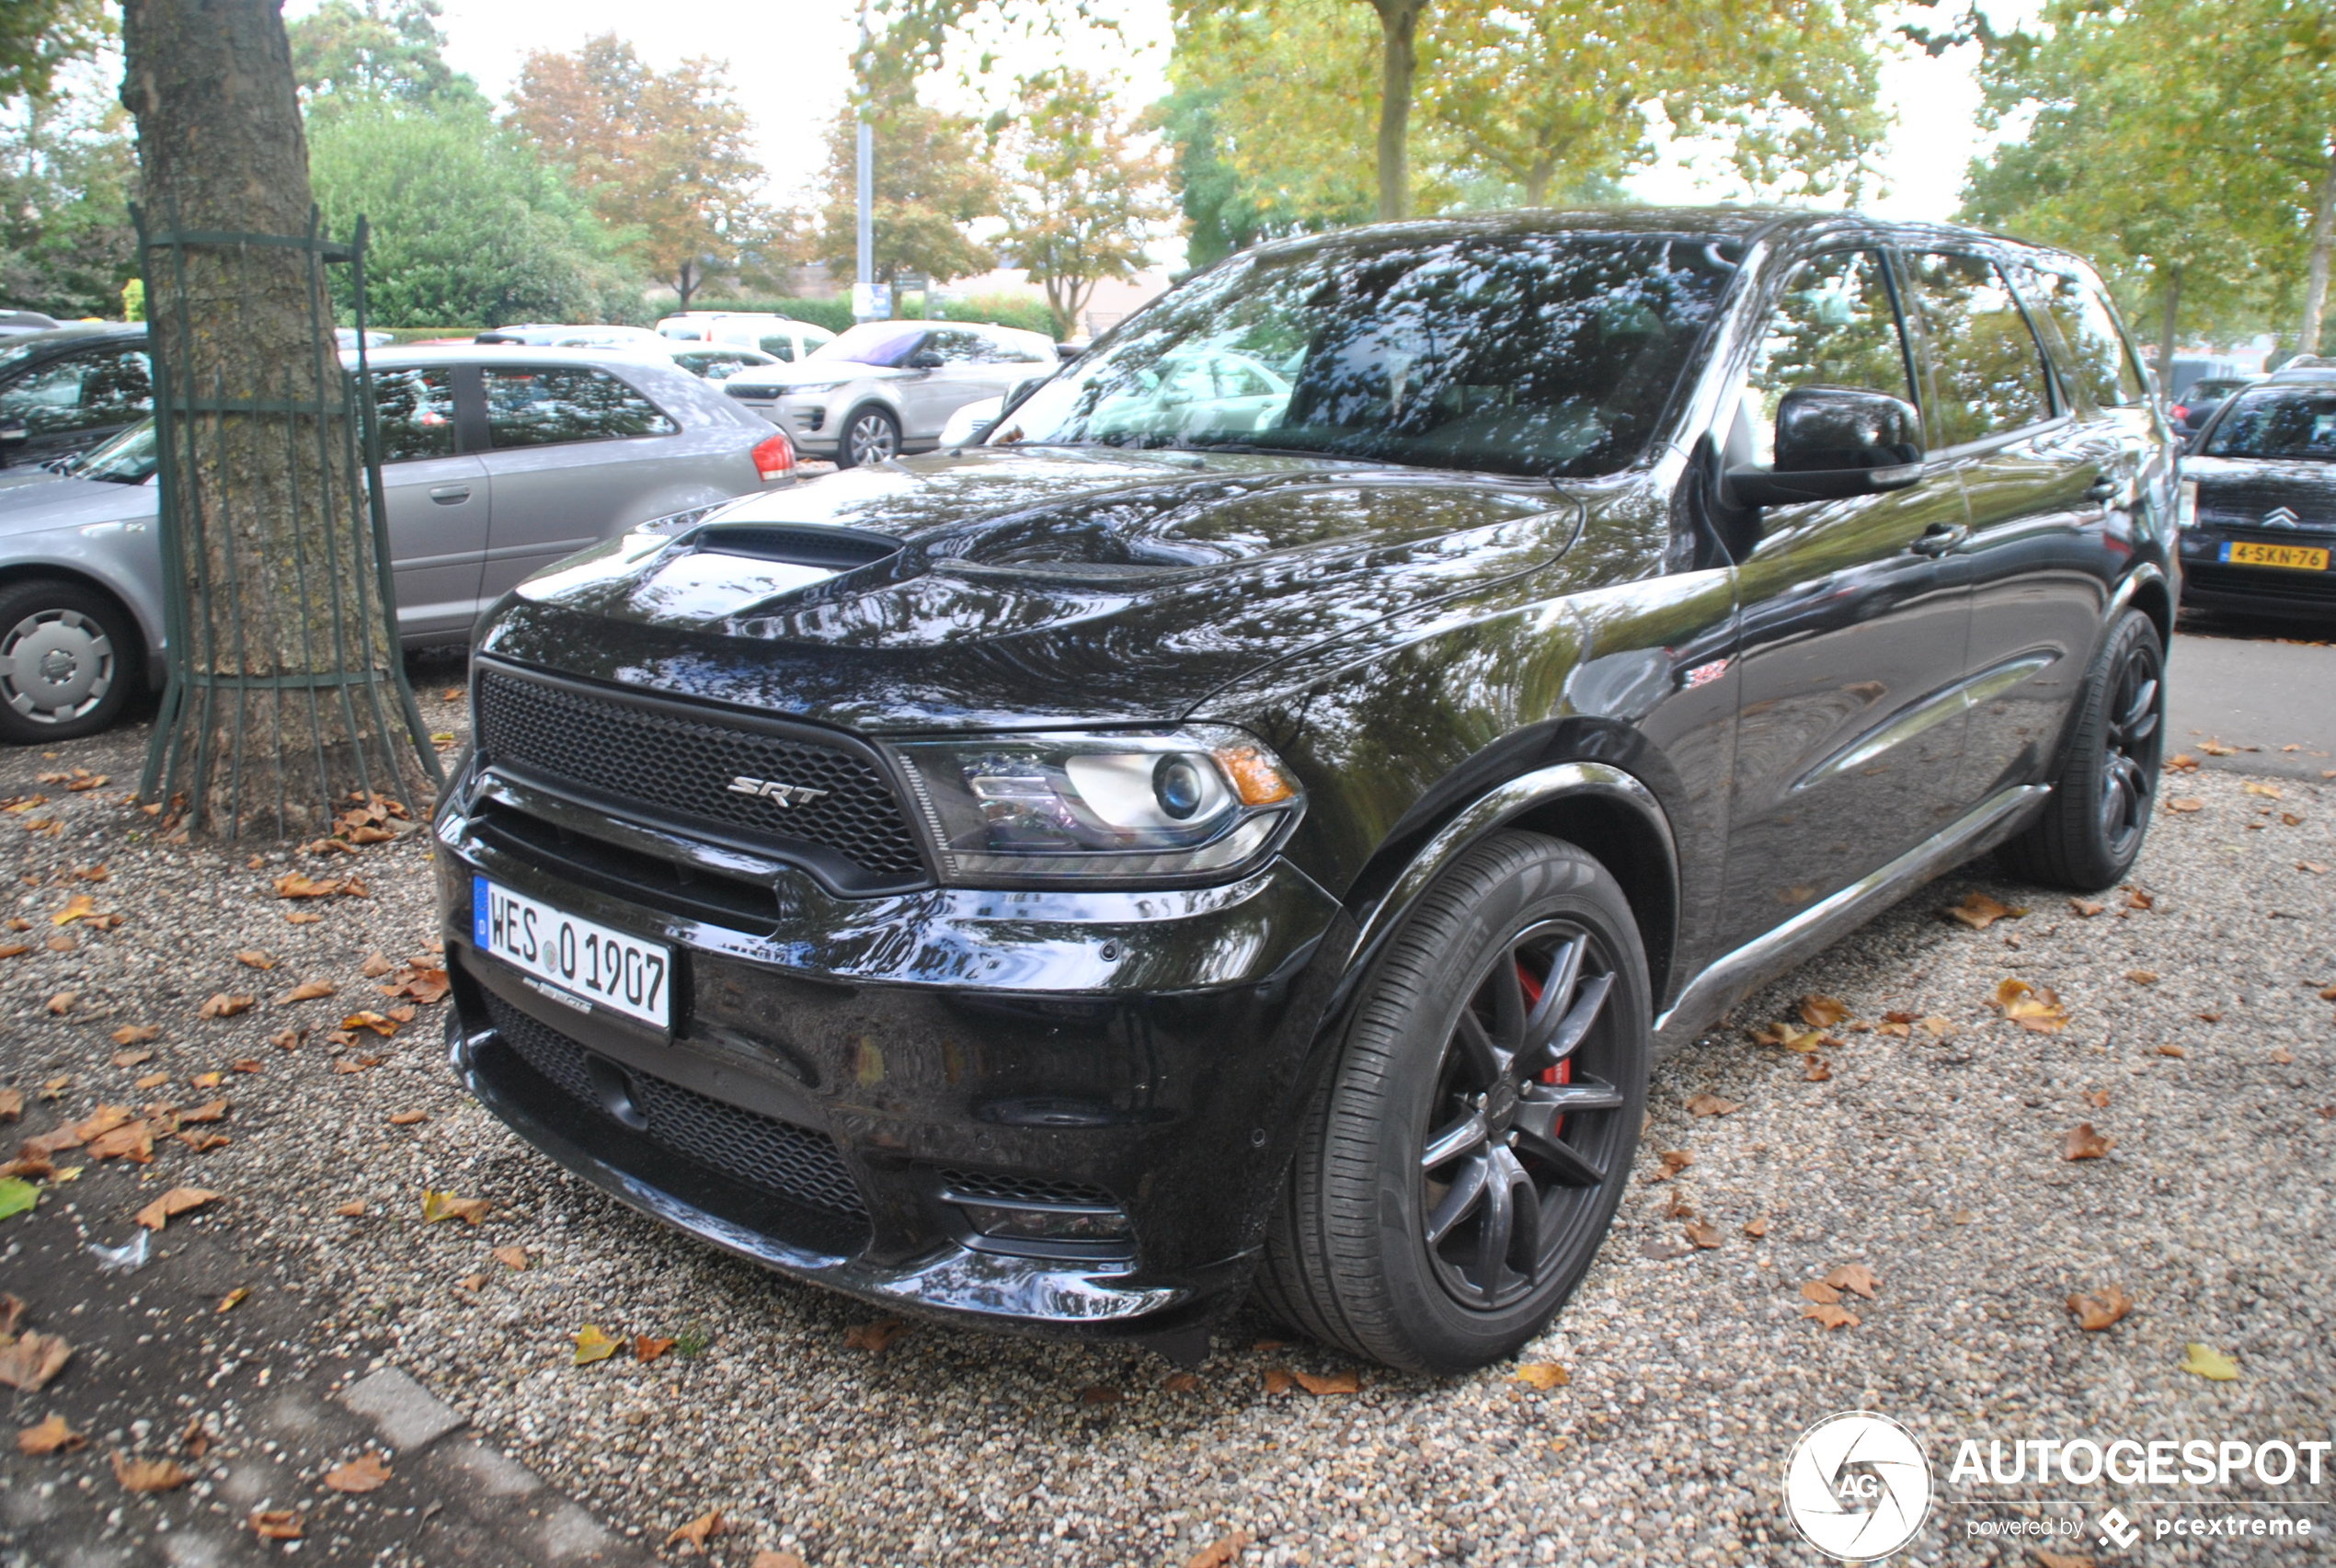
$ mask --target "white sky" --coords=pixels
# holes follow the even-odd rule
[[[857,32],[849,0],[703,0],[647,11],[635,0],[445,0],[443,21],[450,62],[499,97],[530,51],[574,49],[590,35],[611,30],[629,39],[646,60],[659,69],[701,53],[727,61],[743,102],[755,120],[775,197],[793,200],[817,177],[824,131],[849,92],[848,55]],[[1884,97],[1899,120],[1882,163],[1885,189],[1864,207],[1885,217],[1944,219],[1957,204],[1967,164],[1985,144],[1975,121],[1979,101],[1974,45],[1936,59],[1918,54],[1889,63],[1884,74]],[[1099,11],[1120,18],[1120,30],[1080,29],[1062,40],[1000,33],[1001,74],[1062,58],[1125,81],[1131,104],[1163,96],[1169,21],[1167,0],[1095,0]],[[1650,200],[1678,202],[1741,194],[1710,161],[1672,159],[1632,182],[1636,193]],[[2033,9],[2033,0],[1990,5],[1999,25]],[[291,0],[290,14],[309,10],[314,0]],[[959,96],[938,83],[935,102]]]

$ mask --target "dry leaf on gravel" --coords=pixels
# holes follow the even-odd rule
[[[2159,978],[2158,972],[2148,969],[2138,968],[2125,971],[2124,978],[2136,984],[2150,985],[2157,983]]]
[[[1741,1108],[1740,1103],[1732,1101],[1707,1093],[1697,1094],[1687,1101],[1685,1107],[1690,1115],[1699,1117],[1713,1117],[1726,1116]]]
[[[676,1338],[637,1334],[633,1339],[633,1349],[636,1359],[645,1363],[653,1362],[675,1345]]]
[[[274,885],[276,894],[279,898],[304,898],[340,896],[366,898],[368,891],[362,881],[355,876],[340,879],[310,877],[301,873],[289,873],[276,879]]]
[[[1799,1013],[1804,1023],[1814,1029],[1828,1030],[1849,1016],[1851,1008],[1838,998],[1818,993],[1804,995],[1799,1003]]]
[[[255,1510],[249,1516],[248,1522],[259,1539],[274,1540],[299,1540],[303,1539],[304,1521],[299,1511],[290,1509]]]
[[[1262,1379],[1265,1391],[1268,1396],[1287,1395],[1295,1386],[1295,1380],[1288,1370],[1280,1368],[1268,1368],[1262,1370]]]
[[[378,1453],[369,1451],[326,1473],[322,1481],[328,1489],[346,1494],[365,1494],[377,1490],[391,1479],[390,1467]]]
[[[302,1001],[329,997],[334,994],[337,988],[332,982],[318,979],[303,982],[274,998],[276,1005],[286,1005]]]
[[[1077,1396],[1080,1403],[1093,1405],[1111,1405],[1124,1402],[1124,1394],[1116,1386],[1098,1384],[1082,1388]]]
[[[1767,1216],[1761,1216],[1746,1223],[1742,1229],[1745,1235],[1757,1239],[1765,1237],[1770,1228],[1770,1222]]]
[[[150,1049],[142,1048],[132,1050],[123,1050],[113,1053],[109,1059],[113,1067],[125,1069],[139,1066],[154,1058],[155,1052]]]
[[[516,1246],[501,1246],[491,1250],[490,1256],[515,1271],[525,1271],[529,1265],[528,1256],[522,1248]]]
[[[1826,1329],[1831,1330],[1861,1324],[1861,1321],[1853,1311],[1836,1304],[1813,1302],[1804,1306],[1801,1314],[1804,1318],[1815,1320]]]
[[[190,1419],[179,1440],[181,1447],[192,1459],[200,1460],[206,1455],[217,1440],[217,1436],[205,1423],[203,1416],[196,1415]]]
[[[1196,1553],[1186,1561],[1185,1568],[1222,1568],[1238,1562],[1241,1555],[1252,1543],[1252,1536],[1246,1530],[1236,1530]]]
[[[474,1226],[480,1224],[491,1207],[489,1200],[479,1198],[462,1198],[448,1193],[425,1189],[422,1196],[422,1213],[426,1223],[434,1223],[450,1219],[460,1219]]]
[[[1647,1177],[1648,1183],[1657,1183],[1673,1178],[1681,1171],[1692,1165],[1694,1162],[1692,1154],[1686,1150],[1662,1150],[1659,1155],[1660,1169]]]
[[[2103,913],[2106,907],[2103,903],[2075,898],[2068,899],[2071,908],[2079,918],[2090,919]]]
[[[584,1324],[572,1337],[574,1345],[572,1364],[576,1366],[590,1365],[610,1358],[624,1345],[622,1341],[608,1334],[596,1324]]]
[[[2067,1300],[2067,1310],[2076,1316],[2079,1328],[2087,1332],[2100,1332],[2107,1329],[2129,1314],[2135,1303],[2120,1288],[2111,1286],[2095,1294],[2072,1294]]]
[[[2039,1033],[2055,1034],[2066,1029],[2070,1019],[2052,989],[2033,987],[2019,979],[2006,979],[1998,985],[1993,999],[2007,1019],[2026,1029]]]
[[[1570,1375],[1563,1366],[1552,1363],[1527,1363],[1519,1366],[1515,1375],[1516,1379],[1540,1391],[1546,1391],[1570,1383]]]
[[[2274,799],[2284,798],[2279,785],[2250,780],[2241,784],[2242,793]]]
[[[2063,1137],[2063,1159],[2072,1161],[2102,1158],[2114,1145],[2114,1140],[2103,1137],[2088,1122],[2068,1130]]]
[[[2204,809],[2204,803],[2202,799],[2194,797],[2171,797],[2165,802],[2165,808],[2170,812],[2185,814],[2198,812]]]
[[[2084,1556],[2057,1553],[2037,1547],[2035,1553],[2039,1568],[2096,1568],[2093,1560]]]
[[[2235,1380],[2239,1376],[2239,1367],[2233,1358],[2201,1343],[2193,1342],[2186,1345],[2186,1355],[2179,1368],[2210,1380],[2220,1381]]]
[[[1782,1022],[1772,1022],[1751,1030],[1752,1037],[1757,1044],[1778,1046],[1793,1052],[1812,1052],[1826,1045],[1838,1045],[1841,1043],[1821,1029],[1798,1030]]]
[[[726,1532],[721,1510],[717,1508],[676,1528],[667,1536],[664,1544],[669,1547],[681,1543],[696,1551],[704,1551],[708,1540]]]
[[[337,1206],[335,1211],[338,1216],[348,1218],[358,1218],[365,1216],[368,1208],[362,1200],[351,1200]]]
[[[1176,1372],[1163,1379],[1162,1386],[1165,1391],[1183,1394],[1196,1392],[1200,1385],[1197,1375],[1189,1372]]]
[[[1840,1300],[1840,1292],[1835,1287],[1818,1280],[1804,1281],[1800,1288],[1800,1292],[1805,1299],[1820,1304],[1835,1304]]]
[[[2111,1103],[2111,1093],[2105,1089],[2096,1089],[2082,1093],[2079,1097],[2087,1104],[2097,1109],[2105,1109]]]
[[[793,1551],[782,1550],[777,1551],[762,1550],[756,1552],[748,1568],[808,1568],[804,1560]]]
[[[1943,916],[1959,921],[1975,930],[1984,931],[1998,921],[2022,919],[2029,911],[2025,906],[2008,906],[1982,892],[1975,890],[1967,895],[1961,904],[1942,910]]]
[[[1716,1249],[1722,1245],[1723,1238],[1719,1230],[1700,1221],[1689,1219],[1683,1227],[1685,1236],[1691,1244],[1700,1249]]]
[[[2147,911],[2155,909],[2156,896],[2137,887],[2129,887],[2124,889],[2125,893],[2124,907],[2129,910]]]
[[[229,1146],[233,1141],[227,1135],[198,1130],[183,1130],[176,1135],[180,1142],[195,1153],[205,1153],[216,1149]]]
[[[174,1490],[188,1483],[190,1478],[175,1460],[127,1459],[118,1449],[111,1453],[111,1464],[118,1482],[126,1489],[137,1493],[150,1493]]]
[[[110,1037],[117,1046],[130,1047],[147,1043],[158,1038],[163,1031],[158,1026],[151,1025],[126,1025],[112,1032]]]
[[[91,1158],[98,1160],[126,1158],[138,1164],[151,1163],[155,1127],[143,1119],[127,1123],[89,1140],[85,1147]]]
[[[45,1005],[49,1013],[61,1016],[71,1012],[80,1000],[77,992],[68,990],[56,993],[50,997]]]
[[[1314,1375],[1302,1370],[1293,1371],[1291,1375],[1299,1385],[1310,1394],[1318,1397],[1338,1394],[1357,1393],[1360,1389],[1359,1374],[1352,1368],[1325,1375]]]
[[[1822,1057],[1813,1055],[1805,1058],[1804,1077],[1806,1082],[1826,1082],[1833,1076],[1830,1069]]]
[[[2158,1054],[2170,1058],[2185,1059],[2188,1054],[2184,1047],[2174,1044],[2160,1044],[2157,1048]],[[2218,1015],[2211,1016],[2201,1014],[2209,1022],[2218,1021]]]
[[[254,949],[238,950],[234,956],[236,961],[249,967],[265,971],[274,968],[276,961],[264,952]]]
[[[2272,1049],[2269,1059],[2279,1065],[2291,1065],[2297,1059],[2282,1046]]]
[[[892,1342],[906,1331],[908,1325],[899,1319],[884,1319],[876,1322],[852,1325],[846,1329],[843,1341],[845,1347],[867,1351],[872,1354],[880,1353]]]
[[[25,1455],[38,1456],[70,1451],[82,1446],[86,1440],[82,1435],[73,1431],[63,1416],[53,1413],[36,1425],[20,1430],[17,1438],[17,1449]]]
[[[0,1091],[0,1122],[15,1121],[20,1118],[23,1107],[23,1095],[21,1090],[8,1089]]]
[[[2323,864],[2308,861],[2298,861],[2296,869],[2313,875],[2325,875],[2329,868]]]
[[[369,1030],[384,1038],[394,1036],[400,1025],[398,1021],[368,1008],[346,1016],[340,1021],[339,1028],[348,1031],[354,1031],[361,1028]]]
[[[9,943],[0,945],[0,958],[9,958],[20,956],[31,951],[30,944],[23,943]]]
[[[370,979],[378,979],[390,973],[396,967],[382,954],[376,952],[368,956],[361,964],[361,973]]]
[[[1879,1278],[1866,1265],[1850,1264],[1837,1267],[1826,1276],[1823,1282],[1836,1289],[1851,1291],[1870,1300],[1876,1299],[1874,1288],[1880,1282]]]
[[[214,1307],[214,1314],[223,1314],[233,1309],[249,1297],[251,1291],[246,1287],[238,1287],[226,1293]]]
[[[218,1099],[176,1114],[179,1122],[195,1124],[212,1123],[223,1119],[229,1108],[229,1101]]]
[[[28,1332],[0,1350],[0,1383],[25,1392],[37,1392],[60,1373],[72,1356],[72,1347],[61,1336]]]
[[[199,1009],[199,1016],[207,1019],[216,1019],[235,1016],[249,1009],[254,1003],[255,998],[249,995],[232,995],[217,993],[206,1000]]]
[[[392,1114],[388,1118],[389,1124],[398,1127],[408,1127],[425,1123],[429,1119],[427,1112],[418,1110],[409,1110]]]
[[[205,1189],[182,1186],[172,1188],[136,1213],[134,1222],[152,1231],[162,1231],[169,1219],[203,1207],[218,1199],[221,1195]]]

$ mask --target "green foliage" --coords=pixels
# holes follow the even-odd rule
[[[437,22],[443,7],[437,0],[326,0],[316,10],[286,25],[295,78],[311,110],[329,109],[369,97],[383,97],[407,104],[482,107],[487,103],[473,79],[453,70],[443,58],[444,39]]]
[[[51,93],[56,71],[68,63],[90,57],[114,33],[114,23],[101,0],[6,0],[0,4],[0,101],[22,96],[45,97]]]
[[[126,209],[136,189],[136,160],[127,117],[92,68],[83,67],[52,81],[53,96],[19,97],[0,109],[0,301],[64,318],[112,315],[120,306],[120,289],[135,269],[135,238]]]
[[[874,189],[874,271],[877,281],[892,282],[904,274],[922,274],[941,282],[986,271],[995,264],[995,253],[968,232],[968,224],[999,212],[1002,190],[979,128],[969,119],[929,108],[904,95],[883,101],[876,109]],[[847,108],[830,127],[823,187],[831,196],[819,216],[815,255],[844,277],[855,275],[856,118]]]
[[[381,325],[426,324],[477,328],[522,320],[580,321],[620,320],[641,314],[638,280],[615,258],[608,235],[555,171],[521,140],[497,127],[480,108],[423,112],[375,99],[346,107],[310,124],[310,164],[316,199],[333,233],[346,233],[362,213],[372,226],[367,270],[370,314]]]
[[[1169,216],[1162,171],[1155,154],[1137,144],[1130,129],[1114,110],[1107,85],[1084,72],[1064,70],[1026,80],[1009,141],[1020,166],[1007,191],[1001,246],[1045,292],[1059,338],[1072,335],[1079,315],[1101,280],[1128,279],[1150,262],[1142,248],[1151,228]]]

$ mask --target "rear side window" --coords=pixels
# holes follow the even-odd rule
[[[384,464],[451,455],[455,452],[454,405],[451,367],[408,370],[377,370],[372,372],[377,428]]]
[[[1924,254],[1911,258],[1916,294],[1930,346],[1941,445],[1949,448],[2020,429],[2049,418],[2053,413],[2044,354],[2005,279],[1991,261],[1966,255]]]
[[[790,336],[773,335],[761,338],[758,344],[763,351],[783,361],[793,361],[796,357],[795,341]]]
[[[1844,251],[1804,260],[1793,271],[1747,373],[1746,416],[1751,425],[1758,464],[1771,464],[1777,407],[1785,393],[1801,386],[1828,386],[1879,392],[1914,404],[1903,337],[1879,256],[1871,251]]]
[[[2099,408],[2135,406],[2146,402],[2146,383],[2104,299],[2092,288],[2077,277],[2044,269],[2013,268],[2013,277],[2024,298],[2059,339],[2059,361],[2078,400]]]
[[[639,392],[613,375],[596,370],[568,367],[489,368],[482,371],[491,445],[502,449],[673,434],[679,428]]]

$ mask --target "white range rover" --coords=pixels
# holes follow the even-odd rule
[[[1041,333],[994,326],[945,322],[880,321],[857,325],[800,361],[743,371],[722,384],[726,394],[785,429],[799,452],[849,467],[936,447],[949,417],[964,405],[1003,396],[1025,383],[1050,376],[1060,362],[1055,343]]]

